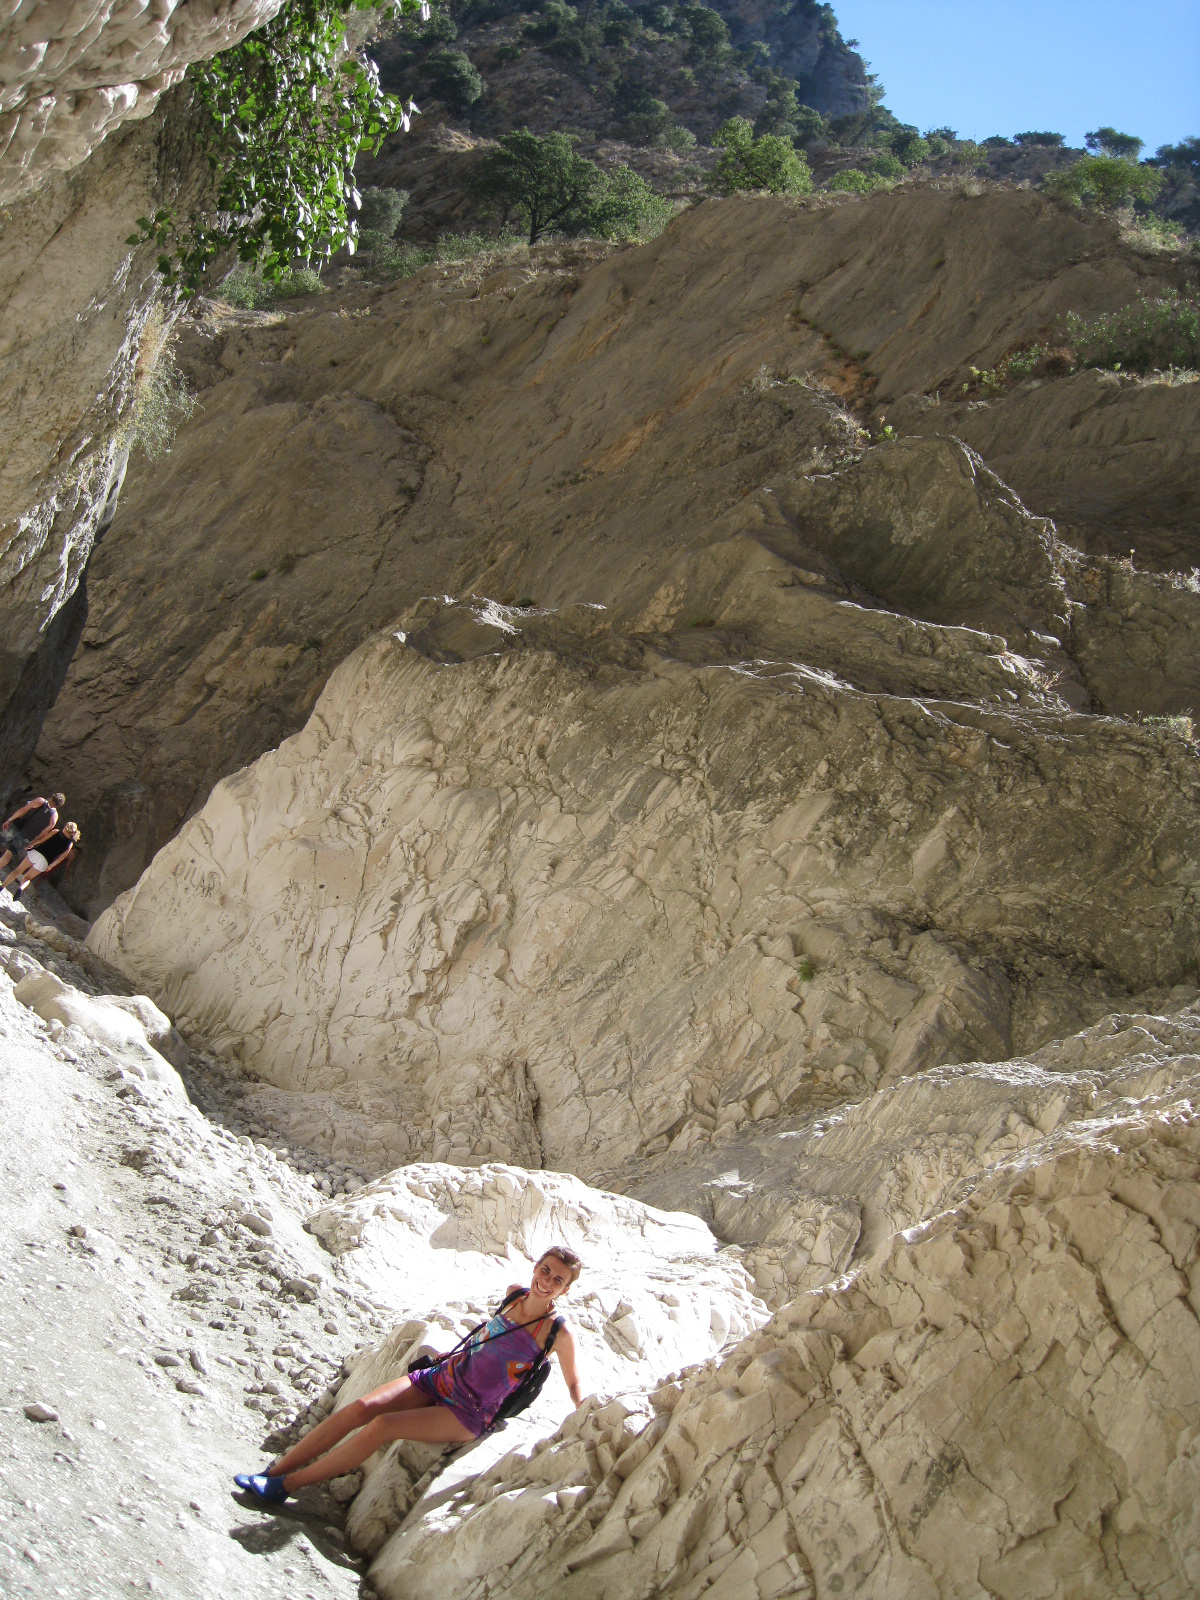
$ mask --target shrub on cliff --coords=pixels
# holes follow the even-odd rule
[[[811,173],[805,157],[797,151],[789,140],[770,134],[755,138],[752,126],[746,118],[736,117],[729,120],[718,129],[713,142],[723,151],[710,177],[710,186],[726,196],[739,191],[768,190],[773,193],[804,194],[811,192],[813,185]]]
[[[484,82],[478,70],[464,52],[440,47],[426,57],[421,66],[421,80],[435,97],[452,110],[462,111],[480,99],[484,90]]]
[[[575,136],[558,133],[537,135],[525,129],[506,134],[477,168],[471,180],[472,189],[507,222],[511,217],[524,221],[531,246],[548,231],[589,232],[605,237],[625,237],[662,227],[672,210],[639,176],[623,166],[608,174],[577,152]]]
[[[1171,367],[1194,369],[1200,367],[1200,299],[1141,297],[1128,306],[1087,323],[1074,312],[1067,317],[1066,339],[1080,365],[1144,373]]]
[[[905,167],[915,166],[930,159],[931,153],[931,146],[928,140],[920,136],[915,128],[903,128],[888,137],[888,146],[893,157]]]
[[[275,301],[322,292],[324,287],[318,273],[310,267],[301,266],[284,272],[278,278],[268,279],[256,271],[243,265],[235,269],[213,293],[225,303],[241,309],[258,309]]]
[[[729,55],[729,29],[723,18],[717,11],[706,5],[697,4],[678,7],[678,15],[686,24],[691,37],[688,59],[697,64],[717,65]]]
[[[621,0],[610,0],[603,13],[602,34],[604,43],[610,47],[619,49],[629,44],[639,36],[642,31],[642,23],[635,13]]]
[[[401,242],[386,239],[356,259],[356,268],[370,281],[388,281],[411,276],[429,265],[446,266],[488,260],[509,265],[527,255],[527,245],[508,230],[497,237],[477,232],[442,235],[430,243]]]
[[[899,159],[889,153],[881,153],[869,159],[865,168],[846,168],[831,177],[826,184],[827,190],[864,194],[888,187],[905,174],[905,169]]]
[[[358,221],[365,242],[367,232],[390,239],[395,233],[409,196],[407,191],[393,188],[371,186],[363,190],[360,197]]]
[[[585,223],[585,230],[604,238],[617,239],[648,238],[660,233],[674,213],[671,204],[653,191],[640,176],[622,164],[609,173],[603,173]]]
[[[1133,202],[1149,203],[1156,197],[1164,181],[1160,171],[1123,158],[1104,155],[1083,157],[1070,167],[1047,175],[1042,186],[1046,192],[1075,205],[1087,202],[1102,210],[1111,211]]]
[[[797,119],[799,112],[799,104],[794,85],[781,75],[772,75],[765,104],[754,121],[753,132],[756,137],[771,135],[794,140],[797,133]]]
[[[648,144],[671,127],[673,119],[666,103],[655,96],[647,84],[639,79],[631,78],[618,80],[613,95],[614,108],[622,120],[621,131],[634,144]]]
[[[1192,136],[1174,145],[1165,145],[1158,148],[1154,157],[1148,158],[1151,165],[1179,173],[1193,179],[1200,178],[1200,138]]]
[[[158,460],[170,451],[178,427],[193,415],[197,402],[177,364],[169,341],[163,340],[151,367],[137,375],[134,402],[126,436],[130,452],[139,449],[151,460]]]
[[[206,119],[200,133],[215,177],[212,205],[181,220],[165,209],[139,220],[129,243],[155,243],[163,276],[188,294],[203,286],[210,265],[232,249],[269,279],[279,279],[297,260],[307,262],[354,242],[358,229],[348,207],[355,195],[352,166],[361,150],[377,150],[386,134],[408,124],[409,112],[381,89],[374,64],[346,50],[347,14],[383,6],[409,15],[423,9],[423,0],[290,0],[272,20],[228,50],[189,69],[188,78]]]

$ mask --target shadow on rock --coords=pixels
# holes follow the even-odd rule
[[[319,1491],[303,1491],[296,1499],[280,1505],[263,1506],[249,1494],[235,1494],[232,1498],[240,1508],[261,1512],[261,1520],[237,1526],[230,1530],[230,1535],[248,1554],[266,1556],[277,1554],[303,1535],[326,1561],[349,1570],[358,1570],[359,1562],[345,1550],[345,1537],[341,1525],[342,1509],[327,1495]]]

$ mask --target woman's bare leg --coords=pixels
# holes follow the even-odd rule
[[[348,1434],[387,1413],[432,1407],[435,1403],[431,1397],[413,1385],[408,1377],[401,1377],[372,1391],[337,1411],[307,1434],[294,1446],[268,1468],[268,1473],[273,1476],[291,1472],[322,1455]]]
[[[427,1406],[389,1412],[367,1423],[352,1437],[309,1465],[284,1474],[284,1486],[290,1494],[303,1487],[343,1475],[356,1469],[371,1455],[396,1439],[406,1439],[429,1443],[460,1443],[469,1441],[475,1437],[445,1405],[433,1403]]]

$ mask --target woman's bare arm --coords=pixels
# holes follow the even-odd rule
[[[554,1345],[554,1353],[557,1357],[573,1403],[578,1406],[582,1401],[583,1396],[576,1365],[576,1351],[575,1342],[569,1330],[565,1327],[560,1330]]]

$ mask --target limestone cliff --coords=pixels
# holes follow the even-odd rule
[[[309,1224],[338,1259],[376,1285],[399,1285],[430,1242],[529,1255],[547,1219],[621,1255],[639,1296],[579,1311],[596,1345],[597,1397],[449,1470],[407,1446],[367,1462],[346,1526],[381,1596],[642,1597],[1185,1595],[1194,1587],[1200,1181],[1194,1122],[1200,934],[1195,581],[1175,568],[1194,551],[1196,385],[1076,374],[980,403],[964,377],[1074,309],[1091,315],[1171,276],[1036,196],[931,190],[843,204],[742,201],[701,206],[643,250],[553,250],[498,270],[447,269],[254,318],[212,308],[189,329],[183,354],[203,399],[158,484],[136,483],[105,547],[105,598],[43,746],[44,769],[106,772],[110,813],[134,818],[92,889],[98,903],[173,833],[92,927],[87,955],[147,990],[239,1089],[240,1117],[322,1162],[346,1160],[374,1181]],[[425,1325],[412,1319],[381,1337],[337,1401],[403,1369]],[[683,1356],[680,1311],[711,1343]]]
[[[214,56],[275,15],[283,0],[167,0],[154,6],[130,5],[111,0],[69,0],[56,6],[17,0],[7,8],[0,32],[0,203],[5,206],[33,192],[48,175],[73,169],[123,123],[149,116],[161,95],[181,79],[188,64]]]
[[[706,202],[647,247],[547,246],[244,315],[211,303],[186,320],[179,356],[201,403],[164,466],[135,461],[114,516],[122,433],[151,299],[150,264],[116,243],[130,201],[197,182],[185,127],[160,107],[9,213],[11,497],[9,686],[25,696],[24,731],[83,636],[31,773],[66,785],[93,851],[77,900],[96,919],[85,945],[0,895],[3,1276],[18,1353],[4,1340],[2,1585],[223,1587],[253,1596],[295,1592],[290,1540],[231,1520],[218,1482],[263,1435],[269,1449],[461,1333],[552,1238],[579,1247],[588,1269],[570,1303],[589,1398],[572,1411],[558,1380],[514,1428],[449,1461],[427,1447],[395,1445],[334,1486],[349,1514],[325,1495],[303,1503],[307,1584],[346,1596],[359,1560],[385,1600],[1010,1596],[1183,1598],[1196,1589],[1200,1416],[1200,909],[1195,439],[1200,383],[1084,372],[981,399],[969,375],[1056,326],[1187,284],[1188,266],[1132,253],[1110,222],[1064,213],[1033,193],[932,185],[871,198]],[[122,1432],[134,1406],[152,1472],[132,1484]],[[125,52],[147,83],[176,60],[163,40]],[[115,1505],[82,1515],[81,1466],[115,1489]],[[78,574],[104,525],[85,627]],[[77,1538],[42,1515],[46,1503],[87,1524]],[[89,1374],[88,1396],[68,1386],[67,1354]]]
[[[162,328],[147,340],[147,326],[161,290],[152,249],[126,243],[136,218],[162,207],[188,209],[208,179],[207,163],[197,157],[185,104],[158,101],[191,63],[231,45],[279,10],[279,0],[169,0],[152,6],[93,3],[34,4],[8,5],[0,30],[0,206],[0,457],[0,797],[11,793],[63,678],[87,615],[85,574],[91,551],[111,521],[126,465],[130,416],[137,388],[145,380]]]
[[[216,789],[205,807],[95,926],[89,941],[254,1082],[247,1100],[296,1147],[347,1152],[370,1172],[421,1160],[551,1166],[698,1215],[730,1246],[777,1318],[727,1353],[656,1385],[651,1307],[631,1318],[643,1393],[573,1413],[550,1443],[482,1459],[422,1499],[429,1463],[389,1453],[371,1468],[348,1525],[383,1595],[725,1595],[1015,1593],[1085,1571],[1094,1594],[1115,1596],[1132,1568],[1142,1591],[1184,1595],[1192,1578],[1200,1353],[1195,1284],[1200,1187],[1191,1105],[1196,1089],[1196,765],[1188,745],[1034,696],[1028,706],[864,691],[799,659],[697,662],[606,636],[583,608],[548,613],[432,601],[341,665],[302,733]],[[413,1206],[393,1176],[374,1188],[373,1282]],[[341,1399],[403,1369],[413,1330],[383,1343]],[[830,597],[888,658],[874,609]]]
[[[216,314],[187,326],[179,352],[201,405],[164,464],[134,463],[114,528],[92,566],[93,618],[42,740],[34,779],[68,784],[92,846],[70,894],[90,917],[132,882],[221,777],[302,725],[335,663],[425,594],[471,594],[547,607],[590,601],[603,628],[702,659],[799,658],[865,688],[973,699],[1035,694],[1054,681],[1069,703],[1128,715],[1197,710],[1194,651],[1184,647],[1198,597],[1160,569],[1194,566],[1199,386],[1122,380],[1091,372],[1027,387],[985,404],[961,395],[962,380],[1073,309],[1090,316],[1143,292],[1169,292],[1180,269],[1133,254],[1110,223],[1073,216],[1026,192],[973,195],[947,188],[880,196],[866,202],[713,201],[688,213],[645,250],[552,249],[497,269],[432,269],[392,287],[359,288],[267,316]],[[1014,676],[983,635],[1001,637],[1030,663]],[[872,625],[852,626],[844,598],[872,606]],[[981,449],[1025,507],[957,442]],[[901,441],[872,445],[890,417]]]

